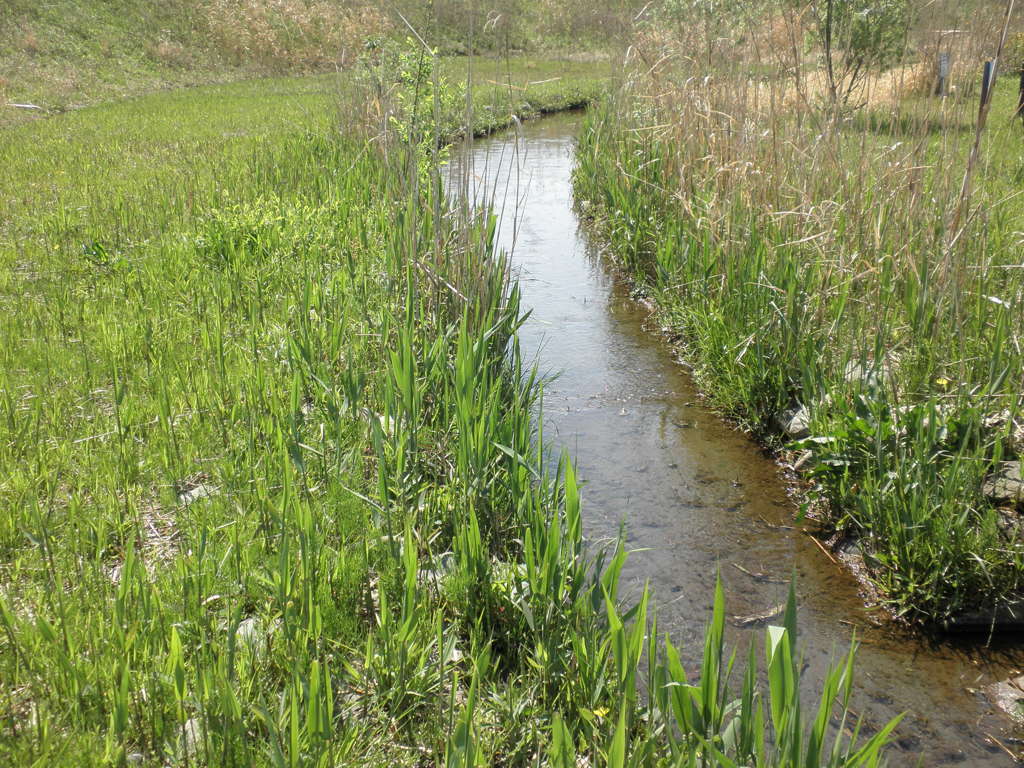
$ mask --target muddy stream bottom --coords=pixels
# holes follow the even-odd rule
[[[825,555],[808,536],[792,527],[797,504],[788,496],[782,471],[757,445],[704,408],[690,378],[658,334],[645,327],[647,313],[629,297],[629,288],[610,271],[573,211],[571,181],[575,136],[582,116],[571,113],[526,123],[518,132],[473,142],[469,156],[450,165],[451,188],[468,175],[470,195],[492,197],[499,217],[499,245],[509,250],[522,289],[523,307],[533,312],[520,333],[523,351],[551,380],[544,389],[544,433],[555,454],[565,448],[576,459],[583,482],[583,511],[588,541],[613,540],[623,525],[631,555],[623,574],[623,593],[650,582],[661,632],[668,632],[691,667],[698,665],[717,571],[725,586],[730,645],[742,649],[750,642],[763,643],[764,622],[744,627],[736,618],[762,614],[785,602],[790,575],[797,574],[800,644],[805,660],[803,686],[813,707],[827,667],[847,649],[855,630],[859,642],[853,709],[870,733],[890,718],[907,711],[890,752],[889,765],[1007,766],[1016,764],[990,737],[1016,748],[1009,718],[993,711],[981,688],[1012,675],[1024,658],[976,644],[934,644],[883,623],[865,608],[854,578]]]

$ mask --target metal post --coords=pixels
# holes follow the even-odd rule
[[[948,52],[941,52],[938,58],[938,80],[935,95],[943,98],[948,96],[950,60],[950,56]]]
[[[993,66],[993,60],[987,60],[984,65],[980,104],[983,106],[988,102],[989,92],[992,84]]]

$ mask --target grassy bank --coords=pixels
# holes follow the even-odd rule
[[[143,96],[113,105],[79,110],[49,121],[38,121],[4,130],[0,158],[8,172],[0,185],[0,198],[6,214],[0,221],[0,232],[8,244],[7,259],[18,253],[32,262],[48,251],[46,259],[80,261],[83,245],[96,240],[108,248],[131,247],[155,234],[193,220],[208,209],[245,201],[248,178],[236,179],[237,168],[248,169],[258,153],[275,152],[288,141],[299,141],[308,134],[334,134],[340,121],[353,121],[352,109],[360,109],[349,74],[264,79]],[[509,62],[483,59],[474,63],[473,91],[479,107],[473,123],[474,132],[489,131],[510,123],[513,113],[526,116],[595,99],[603,86],[592,66],[567,64],[551,59],[524,58]],[[462,59],[441,59],[441,74],[456,87],[467,77]]]
[[[0,756],[15,765],[578,765],[577,760],[614,765],[872,765],[886,732],[853,747],[843,720],[853,674],[846,656],[826,683],[813,720],[799,704],[794,605],[766,637],[767,687],[758,685],[756,654],[732,682],[722,643],[724,609],[717,595],[701,670],[685,672],[646,605],[621,606],[616,596],[621,550],[596,561],[584,555],[578,490],[568,460],[554,477],[545,474],[537,404],[541,385],[518,357],[515,332],[523,317],[505,260],[492,251],[489,219],[439,197],[436,166],[421,173],[422,151],[397,139],[414,134],[398,99],[389,142],[368,131],[380,117],[348,82],[282,80],[158,94],[4,131],[0,265],[2,347],[0,370]],[[577,98],[548,84],[550,103]],[[483,83],[476,104],[496,104]]]
[[[400,0],[382,5],[361,0],[164,0],[156,4],[147,0],[6,0],[0,11],[0,126],[11,125],[98,103],[162,90],[267,77],[281,77],[350,70],[366,52],[390,41],[400,41],[410,34],[409,24],[445,54],[458,56],[472,49],[490,54],[516,52],[561,57],[561,51],[600,50],[618,24],[610,22],[629,11],[609,2],[576,9],[577,0],[551,0],[542,7],[510,0],[483,10],[468,0],[445,0],[425,4],[416,0]],[[594,61],[590,52],[575,60]]]
[[[622,262],[656,301],[664,323],[678,338],[701,386],[720,409],[800,460],[815,513],[841,537],[857,539],[864,566],[892,609],[902,617],[940,623],[975,613],[981,629],[1021,595],[1024,546],[1019,506],[987,484],[1024,450],[1021,411],[1023,274],[1019,265],[1021,126],[1011,118],[1016,104],[1010,77],[1000,81],[969,198],[960,195],[978,108],[971,67],[948,99],[931,98],[928,74],[912,61],[884,75],[874,74],[860,85],[854,104],[828,105],[809,85],[821,60],[804,61],[803,83],[793,83],[793,65],[756,57],[784,21],[765,20],[763,37],[737,43],[731,63],[709,73],[672,53],[679,41],[640,35],[636,65],[616,99],[593,116],[581,140],[576,190]]]
[[[306,3],[235,0],[170,0],[158,3],[130,0],[111,2],[58,0],[42,3],[26,0],[7,0],[0,15],[0,126],[95,103],[159,90],[266,76],[331,71],[350,64],[361,53],[365,36],[385,34],[391,27],[380,13],[362,13],[346,5],[310,7]],[[33,104],[40,110],[12,108],[7,103]]]

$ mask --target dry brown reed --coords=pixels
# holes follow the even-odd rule
[[[894,257],[910,270],[921,256],[943,248],[940,233],[955,207],[973,124],[971,60],[991,30],[990,18],[981,18],[975,28],[948,35],[921,34],[922,39],[942,39],[953,60],[953,98],[930,99],[935,86],[934,48],[919,44],[898,66],[867,76],[855,91],[839,130],[832,130],[826,120],[827,76],[810,55],[786,43],[808,33],[805,17],[780,14],[759,28],[747,27],[742,42],[724,38],[716,42],[718,67],[708,71],[705,57],[686,54],[700,48],[701,29],[646,31],[637,36],[632,47],[634,85],[642,91],[652,117],[651,136],[677,149],[663,160],[678,167],[662,177],[679,179],[678,201],[711,227],[732,220],[736,205],[748,210],[752,221],[762,216],[784,226],[793,241],[804,242],[822,258],[846,251],[851,276],[873,270],[878,258]],[[857,248],[847,245],[851,233],[856,233]]]
[[[329,65],[348,66],[359,55],[367,38],[384,35],[392,27],[383,10],[370,5],[340,4],[322,0],[210,0],[204,7],[205,22],[220,47],[237,63],[255,63],[269,69],[314,69]]]

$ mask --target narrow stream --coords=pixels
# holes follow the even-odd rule
[[[760,614],[785,601],[789,576],[795,571],[798,580],[800,644],[805,654],[805,687],[812,698],[830,662],[846,650],[855,630],[860,643],[853,710],[865,718],[865,733],[906,710],[889,765],[1005,766],[1016,763],[985,736],[1013,740],[1007,718],[992,711],[980,688],[1014,672],[1007,656],[948,644],[935,645],[877,622],[860,600],[856,581],[791,524],[796,508],[777,465],[754,444],[703,407],[693,384],[661,338],[645,327],[647,315],[598,255],[573,211],[571,181],[574,139],[581,117],[572,113],[527,123],[518,132],[475,142],[470,153],[473,194],[485,190],[497,200],[500,245],[512,251],[526,309],[533,311],[520,336],[525,355],[536,359],[542,372],[558,376],[545,389],[545,438],[557,450],[565,447],[577,459],[582,479],[586,533],[591,541],[614,538],[623,523],[632,555],[624,572],[625,588],[651,582],[661,630],[669,633],[692,665],[699,660],[717,570],[722,573],[729,616]],[[763,624],[743,629],[732,621],[729,643],[762,642]],[[767,577],[758,581],[740,569]],[[453,163],[452,178],[464,164]]]

